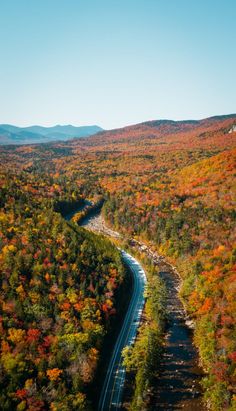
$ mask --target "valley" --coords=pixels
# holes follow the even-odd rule
[[[99,363],[104,342],[123,306],[120,290],[127,290],[127,272],[117,248],[118,244],[140,262],[147,275],[146,301],[135,343],[123,353],[128,385],[124,392],[124,407],[133,411],[154,410],[157,403],[161,409],[178,409],[197,410],[207,406],[214,411],[233,410],[235,406],[235,371],[236,367],[235,324],[235,178],[236,151],[235,114],[196,121],[175,122],[159,120],[100,133],[85,139],[34,145],[2,146],[0,153],[0,198],[1,250],[0,257],[2,270],[0,299],[1,307],[1,391],[0,402],[4,411],[27,409],[34,406],[36,410],[58,409],[89,411],[93,409],[92,386]],[[89,212],[92,205],[102,205],[102,215],[90,217]],[[70,222],[63,218],[71,209]]]
[[[150,410],[172,410],[183,409],[187,411],[201,411],[205,409],[202,399],[202,389],[200,382],[204,372],[199,368],[197,351],[193,344],[192,330],[189,327],[187,314],[178,296],[178,292],[180,288],[180,278],[175,268],[170,265],[163,257],[156,254],[144,244],[132,239],[126,239],[133,249],[139,252],[145,252],[153,261],[158,268],[160,275],[164,282],[167,290],[167,321],[165,335],[164,351],[162,355],[161,363],[157,366],[159,373],[153,386],[155,387],[150,395],[149,404]],[[121,239],[121,235],[107,227],[100,211],[80,223],[83,227],[96,233],[102,234],[117,239]],[[109,409],[113,410],[120,409],[118,405],[122,403],[121,398],[125,403],[125,398],[121,396],[119,402],[113,402]],[[140,315],[139,307],[134,317],[137,321],[136,326],[138,326]],[[105,410],[110,407],[104,407],[106,403],[106,399],[100,403],[105,404],[97,409]],[[120,392],[122,384],[119,378],[119,373],[114,373],[118,379],[120,386]],[[132,331],[131,343],[136,334]],[[125,379],[124,369],[120,369],[122,374]],[[129,325],[132,328],[132,319]],[[139,293],[144,293],[141,289]]]

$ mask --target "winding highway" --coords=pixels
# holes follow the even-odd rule
[[[197,353],[192,340],[192,335],[187,325],[184,311],[178,296],[179,278],[178,273],[160,256],[152,252],[146,246],[145,250],[149,258],[153,258],[159,268],[160,274],[167,287],[167,310],[169,317],[166,339],[165,350],[160,369],[161,374],[154,383],[154,390],[152,394],[151,409],[166,410],[183,408],[187,411],[202,411],[206,409],[202,401],[202,394],[200,382],[203,374],[199,367]],[[128,253],[121,251],[124,263],[129,266],[132,273],[133,281],[132,296],[119,334],[112,353],[103,384],[98,405],[96,411],[117,411],[122,409],[125,378],[125,370],[122,364],[122,351],[124,347],[132,345],[136,337],[139,324],[144,305],[144,292],[146,281],[145,272],[138,262]],[[115,238],[121,238],[120,234],[107,227],[101,213],[97,214],[86,218],[81,225],[85,228],[96,233]],[[66,219],[70,219],[76,212],[68,214]],[[136,242],[138,246],[145,246],[141,243]]]
[[[125,264],[129,267],[132,274],[133,280],[132,296],[119,334],[115,344],[107,370],[100,396],[98,407],[98,411],[113,411],[120,410],[122,406],[122,401],[125,379],[125,369],[122,363],[122,351],[124,347],[132,345],[136,337],[145,301],[144,296],[145,285],[147,280],[143,269],[136,259],[126,252],[121,250],[122,257]],[[107,228],[99,213],[97,215],[89,217],[82,223],[82,226],[87,229],[99,233],[104,234],[109,237],[119,238],[119,233]],[[76,212],[75,210],[66,217],[67,220],[71,219]]]
[[[128,265],[133,275],[133,292],[127,312],[125,316],[123,324],[115,345],[109,364],[99,400],[98,411],[110,411],[120,410],[122,406],[122,398],[125,379],[125,369],[122,364],[122,351],[124,347],[132,345],[135,339],[144,304],[144,292],[146,280],[146,276],[144,271],[140,264],[129,254],[122,250],[122,257],[126,265]]]

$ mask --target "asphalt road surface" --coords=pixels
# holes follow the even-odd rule
[[[122,364],[122,351],[124,347],[129,346],[133,343],[136,337],[144,305],[144,292],[146,281],[146,276],[144,270],[134,257],[124,251],[121,251],[123,260],[129,267],[132,273],[133,283],[132,296],[120,332],[116,341],[108,367],[106,375],[101,392],[98,407],[98,411],[111,411],[120,410],[122,406],[122,401],[125,379],[125,369]],[[86,219],[85,219],[82,224],[86,229],[99,233],[104,234],[109,237],[120,238],[120,234],[106,227],[104,221],[99,213]],[[67,215],[65,219],[70,220],[77,211],[82,209],[80,206],[77,210]]]
[[[122,400],[125,378],[125,370],[122,364],[122,351],[124,347],[132,345],[135,339],[141,316],[144,304],[144,292],[146,280],[146,276],[144,271],[140,264],[130,255],[124,251],[122,251],[122,256],[124,261],[131,269],[133,276],[133,292],[127,312],[125,316],[123,324],[115,345],[109,364],[99,400],[98,411],[110,411],[120,410],[122,406]]]

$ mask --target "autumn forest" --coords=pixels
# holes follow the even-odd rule
[[[129,271],[121,256],[120,247],[130,250],[130,241],[140,242],[162,257],[178,271],[181,281],[179,296],[187,315],[193,326],[193,341],[203,373],[201,382],[203,401],[212,411],[236,410],[236,255],[235,228],[236,114],[197,121],[152,121],[109,131],[102,131],[90,137],[43,144],[0,146],[0,348],[0,409],[6,411],[55,411],[96,410],[100,387],[99,376],[105,374],[104,347],[111,344],[107,352],[112,353],[112,342],[124,314],[125,304],[131,296],[132,282]],[[128,377],[133,385],[124,405],[126,410],[150,410],[152,386],[156,384],[159,367],[165,344],[165,325],[168,315],[165,310],[165,287],[153,262],[141,251],[135,255],[144,266],[148,277],[144,311],[133,350],[124,356]],[[80,222],[96,210],[100,210],[107,227],[121,234],[121,240],[111,240],[105,236],[93,233],[80,226]],[[67,215],[76,212],[70,220]],[[146,351],[147,340],[151,350]]]

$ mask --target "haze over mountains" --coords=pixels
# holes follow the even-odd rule
[[[199,132],[198,137],[204,138],[206,132],[218,130],[224,131],[225,134],[235,132],[236,126],[236,114],[230,114],[211,117],[199,120],[184,120],[176,121],[167,119],[153,120],[131,125],[116,129],[109,130],[105,130],[96,125],[78,127],[71,125],[58,125],[51,127],[46,127],[35,125],[27,127],[21,127],[5,124],[0,124],[0,145],[15,145],[39,143],[46,143],[63,141],[67,141],[75,138],[79,138],[93,136],[99,133],[96,137],[96,141],[101,140],[105,137],[107,141],[112,140],[116,141],[120,139],[133,139],[158,138],[170,135],[189,132],[190,134],[194,131]]]
[[[74,138],[78,138],[87,137],[103,130],[101,127],[95,125],[89,126],[84,126],[78,127],[71,125],[58,125],[51,127],[47,127],[39,126],[35,125],[27,127],[19,127],[7,124],[0,124],[0,145],[15,144],[25,144],[40,143],[56,141],[66,141]]]

